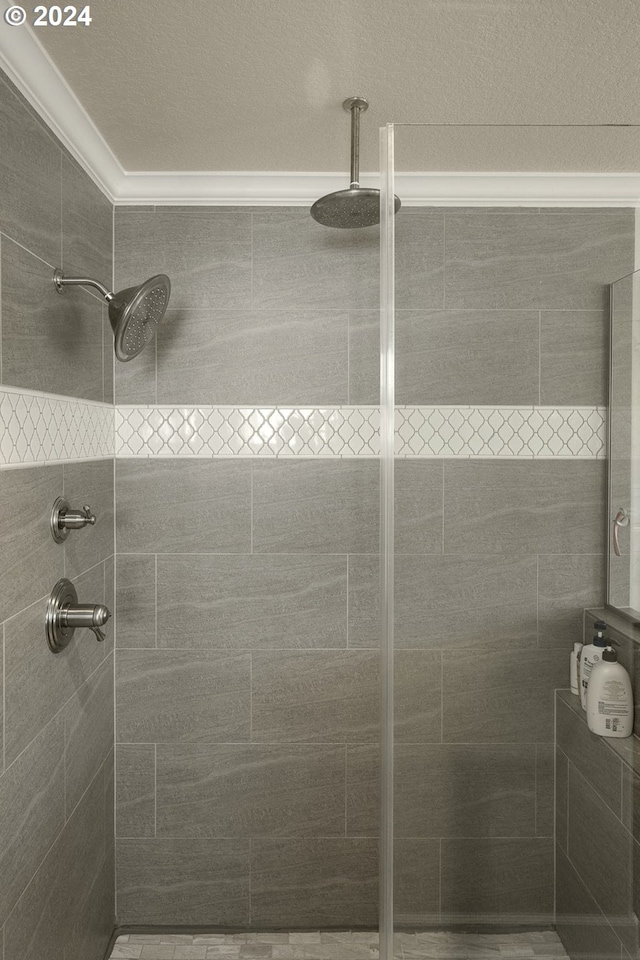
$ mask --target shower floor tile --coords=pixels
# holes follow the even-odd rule
[[[111,954],[111,960],[378,960],[378,932],[317,932],[265,933],[253,932],[230,934],[131,934],[118,937]],[[400,933],[395,936],[395,960],[566,960],[567,955],[557,934],[551,931],[539,931],[509,934],[472,934],[426,931],[421,933]]]

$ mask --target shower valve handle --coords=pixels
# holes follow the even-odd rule
[[[50,521],[51,532],[55,542],[63,542],[71,530],[81,529],[88,525],[95,526],[96,518],[89,505],[85,505],[80,509],[72,509],[68,501],[63,498],[57,498],[53,506]]]
[[[64,578],[57,582],[48,600],[45,616],[45,632],[50,649],[54,653],[59,653],[69,644],[77,628],[86,628],[91,630],[98,641],[105,641],[105,633],[101,628],[107,623],[111,615],[109,610],[103,603],[93,604],[79,604],[76,590],[72,582]]]

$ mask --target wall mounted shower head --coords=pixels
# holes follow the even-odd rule
[[[359,183],[359,142],[360,114],[368,109],[368,101],[361,97],[351,97],[343,102],[343,109],[351,113],[351,163],[350,188],[323,196],[311,206],[311,216],[320,224],[337,228],[357,228],[374,225],[380,222],[380,191],[373,188],[362,188]],[[401,205],[400,199],[394,195],[394,213],[397,213]]]
[[[131,287],[114,294],[98,281],[88,278],[66,278],[60,269],[55,269],[53,279],[57,292],[63,294],[65,286],[77,285],[93,287],[99,291],[109,305],[109,319],[113,330],[115,354],[118,360],[126,362],[137,356],[146,345],[153,340],[157,327],[162,320],[168,305],[171,287],[169,278],[162,274],[154,276],[137,286]]]

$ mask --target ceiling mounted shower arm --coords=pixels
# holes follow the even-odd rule
[[[360,141],[360,114],[368,109],[368,101],[360,97],[352,97],[347,99],[343,103],[343,107],[346,111],[351,113],[351,147],[350,170],[350,188],[355,189],[359,188],[359,163]]]
[[[57,291],[60,294],[64,293],[65,286],[89,286],[98,290],[107,302],[111,301],[114,296],[104,285],[92,278],[66,277],[59,268],[54,271],[53,281]]]

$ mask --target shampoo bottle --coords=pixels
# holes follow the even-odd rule
[[[570,688],[572,693],[577,696],[579,695],[579,671],[581,655],[583,644],[575,641],[570,657]]]
[[[631,736],[633,732],[634,708],[630,678],[624,667],[617,662],[617,655],[614,648],[607,646],[602,653],[602,659],[593,665],[589,679],[587,691],[587,720],[589,728],[593,733],[606,737],[623,738]]]
[[[594,625],[596,633],[591,643],[584,645],[581,652],[579,681],[581,704],[583,710],[586,710],[586,695],[588,687],[589,679],[593,665],[601,660],[603,650],[607,646],[607,642],[604,638],[604,632],[607,626],[604,621],[598,620]]]

